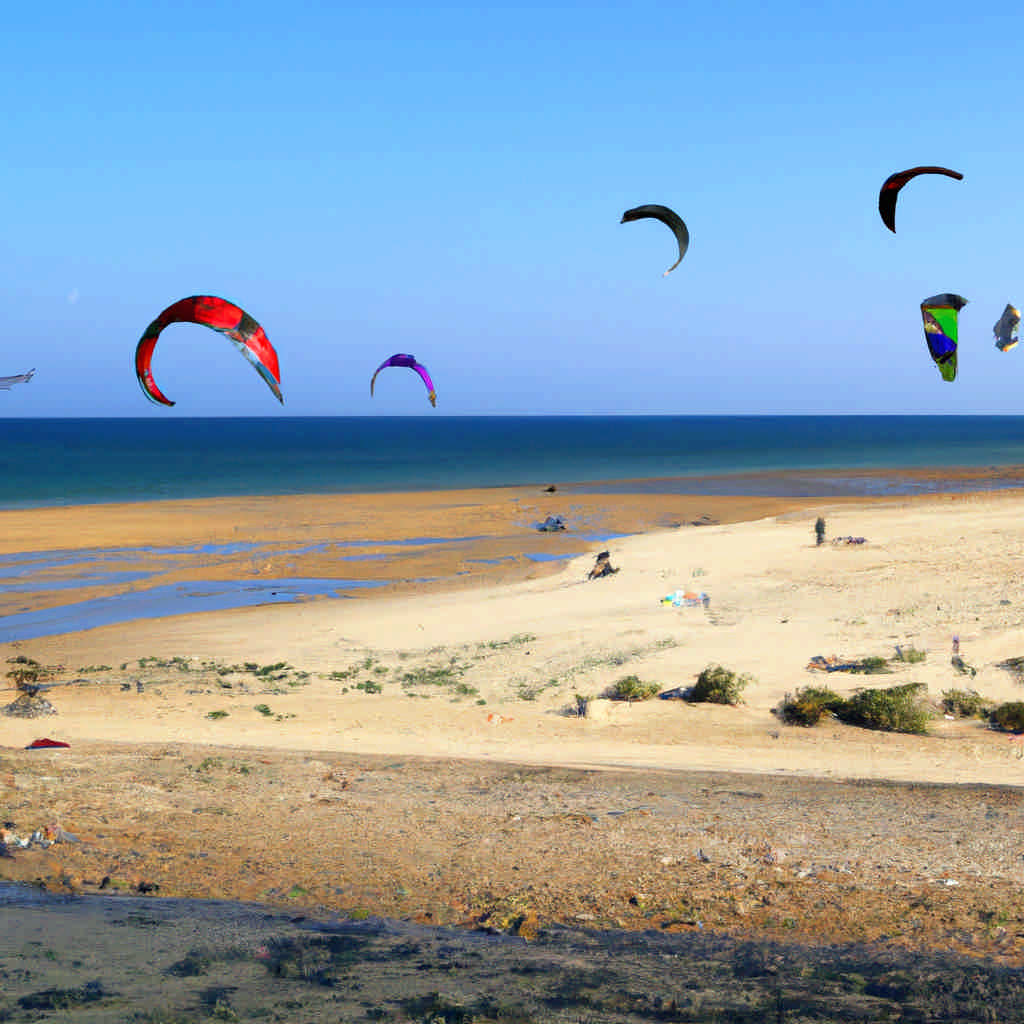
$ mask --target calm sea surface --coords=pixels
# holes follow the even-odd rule
[[[887,469],[899,467],[1024,466],[1024,417],[428,417],[398,418],[220,418],[0,419],[0,508],[241,495],[390,491],[679,477],[691,491],[702,476],[789,470]]]

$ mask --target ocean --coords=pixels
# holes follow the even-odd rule
[[[1024,416],[925,416],[433,417],[389,417],[0,419],[0,509],[226,496],[394,491],[645,479],[676,480],[680,492],[699,490],[701,478],[795,470],[891,469],[909,467],[1024,467]],[[740,479],[727,493],[761,493]]]

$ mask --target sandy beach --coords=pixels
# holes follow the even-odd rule
[[[556,922],[623,928],[695,929],[836,941],[852,938],[983,953],[1018,963],[1024,950],[1023,848],[1019,827],[1024,764],[1020,742],[975,720],[933,719],[927,737],[875,732],[828,720],[810,729],[784,725],[772,711],[786,694],[816,681],[847,695],[860,686],[924,682],[931,697],[969,685],[996,702],[1020,699],[1019,683],[996,663],[1024,653],[1019,565],[1024,548],[1024,494],[1015,491],[879,500],[572,495],[575,514],[609,532],[647,531],[598,543],[560,534],[529,536],[529,546],[575,543],[586,553],[554,562],[469,562],[523,550],[522,523],[567,508],[560,496],[506,490],[406,496],[258,499],[0,513],[6,551],[155,543],[200,545],[240,535],[293,543],[426,536],[476,538],[430,557],[438,580],[385,587],[362,596],[128,622],[0,646],[3,659],[26,655],[50,667],[55,716],[1,719],[0,794],[8,836],[59,827],[79,839],[23,849],[0,861],[0,878],[44,882],[53,889],[248,899],[530,934]],[[625,704],[602,697],[612,683],[629,673],[668,689],[688,685],[713,662],[753,677],[736,708],[660,699]],[[927,652],[925,660],[873,677],[809,672],[812,656],[891,657],[898,645]],[[708,594],[708,606],[666,607],[659,599],[679,589]],[[584,578],[603,546],[620,572],[595,581]],[[175,567],[174,572],[251,571],[252,561]],[[977,676],[966,680],[950,662],[952,636]],[[40,735],[70,743],[69,750],[25,751]],[[814,545],[816,516],[827,520],[826,544]],[[586,717],[573,715],[580,696],[589,700]],[[865,537],[864,544],[831,543],[843,536]],[[428,575],[418,564],[402,576]]]

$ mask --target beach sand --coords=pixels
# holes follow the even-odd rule
[[[874,732],[828,721],[809,729],[783,725],[772,712],[786,693],[815,682],[849,694],[858,686],[923,682],[936,700],[945,688],[971,686],[997,702],[1019,699],[1021,687],[997,662],[1023,654],[1024,493],[1009,492],[877,501],[572,495],[572,503],[609,533],[645,528],[644,534],[579,545],[588,551],[563,563],[502,563],[459,578],[467,550],[432,553],[437,580],[363,596],[124,623],[0,647],[3,659],[25,654],[53,668],[55,716],[0,719],[0,805],[14,835],[55,824],[80,838],[0,858],[0,879],[43,880],[52,888],[249,899],[530,933],[554,921],[619,928],[708,929],[820,941],[856,938],[984,953],[1017,963],[1024,952],[1024,844],[1019,827],[1024,764],[1020,742],[977,721],[936,718],[927,737]],[[298,540],[475,536],[472,558],[523,549],[523,522],[566,510],[565,497],[506,489],[433,495],[258,499],[0,513],[0,535],[8,551],[81,546],[204,543],[242,536]],[[687,686],[712,662],[754,677],[737,708],[656,699],[632,704],[601,699],[608,686],[627,673],[670,687]],[[928,658],[880,677],[811,673],[812,655],[891,656],[897,645],[924,650]],[[663,607],[659,599],[678,588],[708,593],[709,607]],[[867,543],[814,546],[813,523],[822,514],[830,536],[863,535]],[[584,579],[598,548],[607,547],[618,574],[590,582]],[[953,634],[976,677],[964,678],[949,661]],[[69,750],[24,751],[42,735],[69,742]],[[572,716],[578,695],[589,699],[587,717]],[[565,544],[569,538],[536,536],[528,544]]]

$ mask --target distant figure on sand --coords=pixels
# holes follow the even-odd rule
[[[610,552],[606,551],[602,551],[597,556],[595,564],[588,574],[588,579],[591,580],[610,575],[618,572],[618,568],[613,568],[610,562]]]
[[[814,528],[816,536],[816,542],[817,546],[822,545],[825,537],[826,527],[825,521],[823,517],[818,517]]]
[[[960,651],[960,642],[958,634],[954,634],[952,638],[952,654],[954,657],[959,655]]]

